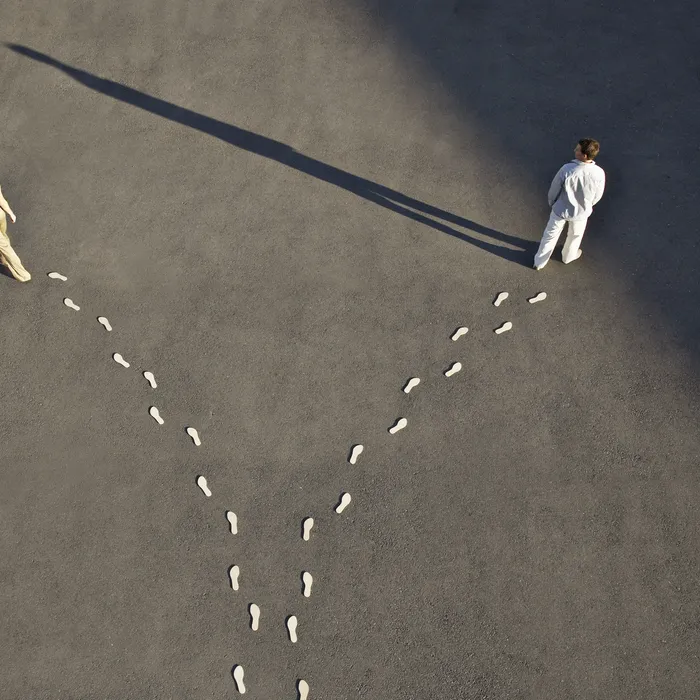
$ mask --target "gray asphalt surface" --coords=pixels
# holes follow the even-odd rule
[[[700,696],[698,565],[698,209],[699,25],[694,3],[623,3],[616,9],[555,3],[340,1],[285,2],[5,0],[0,9],[0,183],[19,219],[9,232],[34,280],[25,286],[1,275],[0,698],[235,698],[231,667],[243,664],[250,699],[296,698],[295,680],[305,677],[315,698],[616,699],[688,699]],[[539,274],[528,267],[547,217],[546,188],[579,137],[599,138],[609,187],[589,224],[581,261],[566,267],[555,259]],[[260,632],[249,630],[247,607],[253,601],[262,611]],[[310,543],[302,542],[299,525],[307,514],[317,519]],[[284,619],[299,617],[299,643],[287,641]],[[303,569],[316,578],[311,599],[300,595]],[[354,497],[342,516],[332,512],[342,490]],[[241,567],[241,589],[231,591],[226,570]],[[356,441],[366,445],[356,467],[345,460]],[[239,535],[227,531],[227,509],[239,514]],[[194,483],[204,473],[214,494],[207,500]],[[197,426],[204,445],[196,449],[183,430]],[[423,381],[408,397],[400,389],[411,375]],[[393,437],[386,430],[401,415],[409,427]],[[456,359],[465,367],[448,381],[441,374]],[[154,392],[139,373],[151,369],[160,385]],[[154,403],[166,421],[160,428],[147,414]],[[549,299],[532,306],[525,299],[544,289]],[[515,328],[499,337],[491,331],[508,319]],[[111,361],[116,351],[133,364],[128,371]],[[458,343],[449,337],[460,324],[471,329]],[[46,278],[52,269],[70,277],[66,284]],[[511,297],[498,309],[491,302],[504,289]],[[111,319],[111,335],[95,321],[99,314]],[[82,307],[75,313],[61,303],[67,295]]]

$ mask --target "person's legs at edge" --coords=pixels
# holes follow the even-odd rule
[[[20,259],[15,252],[11,245],[7,232],[7,224],[5,212],[0,208],[0,262],[8,268],[16,280],[23,282],[29,281],[31,277],[30,273],[24,267]]]
[[[567,236],[562,252],[562,261],[566,264],[574,261],[580,257],[582,253],[580,246],[586,227],[587,219],[580,221],[569,221]]]
[[[534,259],[534,267],[539,268],[544,267],[549,260],[567,221],[558,217],[552,212],[543,233],[540,245]]]

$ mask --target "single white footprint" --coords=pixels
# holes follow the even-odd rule
[[[287,620],[287,626],[290,640],[293,644],[297,642],[297,635],[296,631],[297,631],[298,622],[296,616],[292,615]]]
[[[528,302],[532,304],[536,303],[543,300],[547,298],[547,294],[544,292],[540,292],[535,296],[531,298],[528,299]]]
[[[407,418],[399,418],[392,427],[388,429],[389,434],[394,434],[403,429],[407,426]]]
[[[238,692],[245,695],[246,689],[244,682],[244,670],[242,666],[236,665],[233,670],[233,677],[236,683]]]
[[[112,332],[112,327],[109,321],[106,317],[102,316],[101,316],[97,318],[97,320],[108,332]]]
[[[299,700],[307,700],[309,692],[309,685],[305,680],[301,679],[298,682],[298,686]]]
[[[313,582],[313,577],[309,572],[305,571],[302,575],[302,580],[304,585],[303,594],[307,598],[311,596],[311,590]]]
[[[493,331],[497,334],[500,334],[505,332],[511,330],[513,326],[511,322],[509,321],[503,324],[498,328]]]
[[[451,337],[452,340],[455,341],[457,340],[468,332],[468,328],[466,327],[458,327],[454,333]]]
[[[258,605],[252,603],[249,608],[251,617],[251,629],[254,631],[258,631],[259,627],[260,613],[260,609]]]
[[[226,511],[226,518],[230,524],[230,528],[231,534],[236,535],[238,531],[237,522],[237,517],[235,513],[231,511]]]
[[[200,489],[202,490],[206,497],[211,497],[212,493],[208,486],[207,480],[202,474],[197,478],[196,482]]]
[[[302,528],[302,536],[304,541],[310,541],[310,534],[314,524],[314,520],[312,517],[308,517],[303,521]]]
[[[403,392],[407,394],[421,382],[420,378],[416,377],[412,377],[403,388]]]
[[[201,441],[199,437],[198,433],[196,429],[191,427],[187,427],[186,430],[187,434],[191,437],[193,441],[196,446],[201,446]]]
[[[117,353],[113,354],[113,359],[119,364],[126,368],[130,368],[130,364],[124,360],[124,359],[120,353]]]
[[[234,591],[239,591],[239,583],[240,569],[238,565],[232,565],[229,570],[229,575],[231,586]]]
[[[52,279],[55,279],[63,281],[67,281],[67,277],[66,277],[60,273],[56,272],[50,272],[49,274],[48,272],[48,277]]]
[[[501,305],[502,302],[506,300],[509,296],[509,292],[502,292],[497,295],[497,296],[493,303],[493,305],[497,307]]]
[[[359,456],[364,450],[364,445],[358,444],[352,447],[349,459],[349,464],[355,465]]]
[[[444,372],[445,377],[450,377],[458,372],[462,369],[462,366],[460,362],[454,362],[449,369]]]
[[[70,298],[66,298],[62,301],[66,306],[76,311],[80,311],[80,307],[73,302]]]
[[[336,506],[335,511],[339,514],[343,512],[345,508],[349,505],[352,499],[350,493],[343,493],[340,500],[339,504]]]
[[[158,425],[163,425],[164,421],[160,415],[158,408],[154,406],[152,406],[149,410],[149,414],[160,424]]]
[[[148,381],[150,385],[153,389],[157,388],[157,384],[153,373],[149,371],[144,371],[143,374],[144,378]]]

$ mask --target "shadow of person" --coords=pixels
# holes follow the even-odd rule
[[[258,155],[353,193],[382,207],[513,262],[529,266],[536,247],[536,243],[495,230],[415,199],[396,191],[303,154],[286,144],[176,105],[113,81],[67,65],[47,55],[22,45],[6,43],[6,47],[16,53],[60,70],[78,82],[95,91],[219,139],[236,147]],[[483,240],[453,227],[454,225],[493,240]],[[513,246],[521,250],[515,250],[505,246]],[[502,242],[504,246],[492,241]]]

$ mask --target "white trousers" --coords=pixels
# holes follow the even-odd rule
[[[568,227],[567,237],[562,252],[562,261],[567,264],[577,259],[580,255],[580,246],[586,227],[587,219],[576,221],[568,221],[557,216],[552,212],[543,233],[539,248],[535,256],[534,263],[536,267],[542,267],[548,262],[567,223]]]

